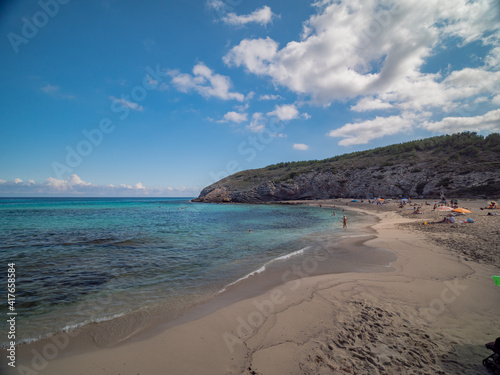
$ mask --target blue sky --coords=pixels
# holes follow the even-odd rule
[[[83,2],[65,0],[5,1],[0,7],[0,85],[0,196],[196,196],[202,188],[237,170],[258,168],[279,162],[317,159],[435,135],[470,130],[486,135],[500,130],[500,6],[497,0],[315,1],[186,0],[182,1],[150,1],[114,0]]]

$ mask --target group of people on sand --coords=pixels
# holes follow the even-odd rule
[[[498,202],[491,201],[489,205],[483,208],[482,207],[480,208],[481,210],[488,209],[500,209],[500,206],[496,203]]]

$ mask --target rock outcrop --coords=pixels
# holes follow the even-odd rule
[[[436,198],[443,192],[449,198],[460,197],[493,198],[500,197],[500,137],[488,137],[489,143],[473,133],[464,133],[461,142],[469,141],[472,136],[476,148],[460,153],[466,147],[462,144],[442,145],[440,141],[445,141],[459,135],[430,138],[432,147],[419,147],[424,140],[341,156],[321,161],[282,163],[256,170],[242,171],[221,180],[203,189],[195,202],[240,203],[253,203],[294,200],[341,198],[410,197]],[[397,151],[401,146],[403,151],[395,154],[395,146]]]

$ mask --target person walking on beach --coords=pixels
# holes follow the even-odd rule
[[[347,227],[347,218],[345,214],[343,217],[343,228],[346,229]]]

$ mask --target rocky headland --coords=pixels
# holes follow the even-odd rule
[[[241,171],[225,178],[203,189],[195,202],[226,203],[258,203],[278,201],[341,198],[405,197],[420,198],[434,198],[444,194],[449,197],[486,198],[494,198],[500,196],[500,134],[494,133],[484,137],[471,132],[435,137],[358,152],[346,154],[323,160],[278,163],[259,169]]]

